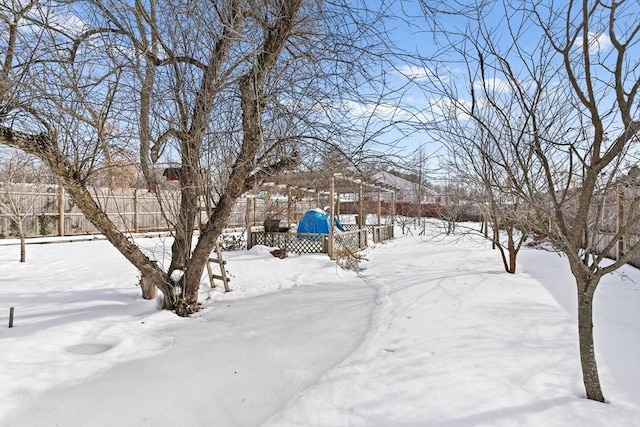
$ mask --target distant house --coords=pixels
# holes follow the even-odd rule
[[[429,187],[406,179],[389,172],[378,172],[372,176],[372,179],[380,183],[397,189],[396,194],[396,202],[415,204],[438,204],[443,201],[443,197],[435,190]],[[382,196],[382,200],[386,202],[390,201],[391,195],[385,192]]]
[[[180,181],[181,176],[182,172],[182,168],[178,167],[169,167],[164,169],[162,176],[166,178],[167,181]]]

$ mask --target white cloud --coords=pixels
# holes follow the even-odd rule
[[[427,99],[422,99],[421,102],[417,102],[411,107],[385,103],[367,103],[347,102],[346,105],[354,119],[365,119],[371,117],[384,121],[399,121],[407,123],[422,124],[454,118],[465,120],[469,119],[468,112],[471,107],[469,102],[461,99],[454,100],[444,97],[439,98]]]
[[[376,117],[380,119],[391,120],[406,120],[411,117],[411,113],[405,109],[397,105],[386,103],[360,103],[349,101],[345,104],[349,110],[352,117],[360,119],[358,118]]]
[[[435,75],[433,71],[427,67],[423,67],[410,65],[405,65],[398,68],[397,70],[399,74],[411,80],[422,80],[426,79]]]
[[[428,108],[432,119],[450,119],[455,118],[459,120],[468,120],[469,118],[468,112],[471,111],[471,102],[463,99],[453,99],[446,97],[432,99]]]
[[[40,34],[44,25],[54,29],[56,33],[64,34],[71,37],[80,35],[89,28],[87,24],[80,16],[69,9],[63,10],[46,5],[42,5],[39,7],[31,8],[27,15],[27,19],[20,20],[20,29],[27,33]]]
[[[489,78],[484,80],[484,82],[475,82],[474,85],[475,88],[481,90],[486,90],[487,92],[491,92],[508,93],[512,91],[507,81],[499,78]]]
[[[68,13],[52,14],[50,24],[54,27],[56,27],[63,32],[75,35],[78,35],[85,31],[88,27],[85,21],[77,15],[70,12]]]
[[[610,39],[607,34],[603,32],[599,33],[593,33],[589,32],[588,35],[588,49],[590,55],[594,55],[608,51],[612,48],[612,43]],[[574,44],[574,48],[579,49],[582,47],[582,40],[580,37]]]

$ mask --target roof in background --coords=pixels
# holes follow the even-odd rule
[[[422,191],[431,195],[437,195],[438,192],[427,186],[416,183],[403,178],[389,172],[382,171],[373,175],[373,179],[386,185],[391,186],[403,192],[409,193],[410,192],[414,192],[420,187]]]

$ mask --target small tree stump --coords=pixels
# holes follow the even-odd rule
[[[142,274],[141,276],[140,285],[142,293],[142,297],[145,299],[153,299],[157,297],[157,288],[150,279],[146,277]]]
[[[288,256],[287,251],[286,249],[277,249],[270,252],[272,255],[273,256],[282,259],[286,258]]]

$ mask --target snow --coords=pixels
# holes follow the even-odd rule
[[[104,240],[27,245],[27,263],[19,264],[19,249],[14,240],[0,240],[0,425],[28,427],[46,425],[75,426],[344,426],[348,425],[413,426],[625,426],[640,425],[640,271],[629,266],[604,278],[596,294],[594,318],[597,359],[607,405],[585,400],[579,367],[575,291],[565,258],[544,250],[522,249],[516,275],[505,274],[498,254],[482,238],[464,235],[440,236],[433,229],[430,236],[407,236],[368,250],[362,272],[343,271],[324,255],[294,255],[282,260],[271,256],[267,247],[224,253],[233,291],[227,294],[210,288],[204,275],[201,292],[204,309],[188,320],[159,309],[159,301],[144,301],[137,286],[139,272]],[[165,236],[138,238],[137,243],[165,265],[172,241]],[[15,308],[14,328],[7,328],[10,306]]]

